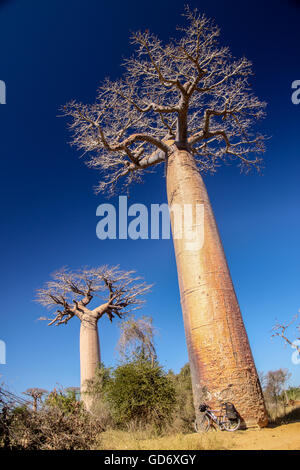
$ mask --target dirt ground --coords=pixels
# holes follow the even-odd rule
[[[262,429],[250,429],[246,431],[237,431],[233,433],[222,433],[222,437],[221,440],[225,447],[234,450],[300,450],[300,422],[296,423],[291,423],[274,427],[270,427]]]
[[[300,422],[278,425],[262,429],[249,429],[245,431],[227,432],[215,431],[211,431],[205,434],[185,434],[171,435],[158,438],[150,439],[137,433],[132,433],[117,431],[109,431],[102,434],[99,449],[122,450],[209,450],[300,450]]]

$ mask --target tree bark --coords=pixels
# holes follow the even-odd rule
[[[93,401],[92,396],[87,393],[87,382],[95,377],[95,372],[100,363],[100,351],[98,329],[96,318],[93,317],[86,314],[84,318],[81,320],[80,335],[80,361],[81,383],[81,398],[87,410],[91,412]]]
[[[36,412],[37,410],[37,398],[35,397],[33,397],[33,411]]]
[[[172,227],[182,308],[192,379],[194,401],[196,412],[201,401],[205,401],[214,407],[225,401],[233,402],[242,419],[243,426],[267,425],[268,420],[261,388],[246,332],[213,213],[204,183],[192,155],[188,151],[174,148],[174,152],[167,159],[167,190],[169,206],[191,204],[193,211],[193,229],[196,225],[196,204],[203,205],[204,211],[202,226],[204,221],[203,244],[201,238],[201,226],[197,235],[199,243],[190,248],[190,241],[184,232],[181,239],[175,239],[174,222],[172,218]]]

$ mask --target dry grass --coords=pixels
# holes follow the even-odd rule
[[[266,405],[269,417],[269,421],[270,425],[282,424],[286,424],[290,422],[296,422],[300,421],[300,406],[285,406],[281,403],[276,404],[274,403],[266,402]]]
[[[164,435],[160,437],[156,435],[150,428],[146,430],[139,429],[135,426],[129,427],[127,431],[113,430],[108,430],[100,434],[95,448],[103,450],[226,450],[230,449],[235,450],[263,449],[267,450],[276,449],[287,449],[300,450],[300,407],[286,407],[282,406],[269,408],[270,418],[270,426],[262,429],[252,429],[230,433],[215,431],[211,431],[206,434],[198,434],[194,433],[186,434],[181,433]]]
[[[105,450],[217,450],[226,449],[223,443],[219,432],[212,432],[202,435],[194,433],[192,434],[176,434],[159,437],[151,437],[148,432],[139,431],[131,432],[112,430],[108,430],[100,435],[98,449]]]
[[[282,403],[278,403],[277,405],[274,403],[266,402],[267,411],[269,416],[269,419],[270,423],[273,423],[280,419],[284,417],[288,411],[287,407],[285,407]]]
[[[192,434],[179,434],[153,438],[149,437],[148,433],[138,432],[129,432],[112,430],[102,433],[99,437],[99,441],[95,448],[101,450],[188,450],[186,451],[198,450],[300,450],[300,421],[282,425],[275,425],[261,429],[251,429],[244,431],[239,431],[232,433],[210,431],[209,433],[202,435],[194,433]]]
[[[282,406],[276,410],[276,408],[272,411],[274,412],[269,412],[270,420],[270,425],[276,425],[287,424],[293,422],[300,422],[300,407],[287,406],[285,407]]]

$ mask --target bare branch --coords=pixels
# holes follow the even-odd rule
[[[294,316],[290,322],[286,323],[278,323],[278,321],[272,329],[274,332],[271,337],[273,337],[277,336],[282,338],[286,344],[287,344],[294,348],[300,353],[300,346],[299,346],[288,338],[286,334],[286,330],[299,318],[300,310],[299,313],[295,315]],[[298,330],[300,331],[300,326],[298,326]],[[300,340],[300,337],[296,339]]]
[[[153,364],[157,357],[154,342],[154,336],[156,332],[152,322],[152,318],[144,316],[136,320],[133,315],[127,320],[122,322],[120,326],[121,330],[120,338],[118,344],[118,349],[121,356],[127,357],[131,357],[134,355],[141,355],[145,358],[149,358]]]
[[[131,311],[141,307],[144,301],[142,297],[150,290],[151,286],[142,281],[140,277],[136,276],[134,271],[121,271],[118,266],[109,267],[107,266],[103,266],[96,268],[86,268],[76,271],[72,271],[67,268],[63,268],[52,275],[52,280],[46,283],[45,287],[37,291],[37,301],[43,305],[50,308],[55,307],[58,305],[63,307],[53,312],[54,317],[48,319],[41,317],[42,320],[49,320],[48,325],[56,325],[67,324],[70,319],[76,316],[81,320],[85,318],[93,318],[95,322],[105,314],[109,317],[110,321],[116,316],[120,318],[127,314]],[[95,297],[101,297],[101,302],[97,301],[97,306],[92,309],[87,307]]]
[[[153,166],[166,160],[166,156],[175,150],[168,142],[170,138],[183,148],[188,148],[194,155],[201,171],[215,171],[221,162],[237,161],[242,170],[261,167],[261,155],[264,151],[265,137],[254,132],[253,124],[264,116],[265,104],[252,94],[248,81],[252,73],[251,64],[245,57],[235,61],[227,47],[221,47],[218,42],[220,30],[213,22],[197,12],[186,8],[185,14],[186,26],[179,29],[181,37],[164,44],[154,35],[147,31],[134,33],[131,39],[136,53],[124,62],[125,72],[121,80],[114,81],[106,80],[99,89],[96,102],[90,106],[73,101],[64,107],[63,114],[71,118],[70,127],[73,136],[72,144],[89,156],[87,166],[101,171],[102,176],[96,191],[106,191],[111,194],[121,179],[127,185],[140,180],[143,173]]]

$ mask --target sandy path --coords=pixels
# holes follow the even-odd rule
[[[278,426],[273,428],[256,429],[252,429],[245,431],[238,431],[229,435],[229,433],[222,433],[222,441],[225,447],[235,450],[235,449],[246,450],[300,450],[300,423],[288,423],[290,424]]]

